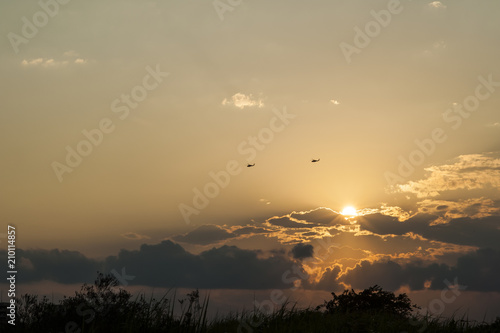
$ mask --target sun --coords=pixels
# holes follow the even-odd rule
[[[345,207],[344,207],[341,213],[342,215],[347,216],[357,216],[357,212],[355,208],[351,206],[347,206]]]

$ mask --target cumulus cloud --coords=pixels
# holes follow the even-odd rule
[[[204,245],[216,243],[223,240],[236,237],[237,236],[220,226],[216,225],[204,225],[199,227],[194,230],[183,235],[177,235],[171,238],[178,242],[190,243],[191,244]]]
[[[86,282],[91,282],[95,277],[97,271],[102,270],[102,262],[88,258],[79,252],[75,251],[63,250],[56,249],[50,250],[25,250],[18,248],[16,251],[16,260],[20,262],[20,267],[23,267],[22,274],[18,275],[18,282],[31,282],[47,280],[53,281],[64,284],[68,284]],[[0,258],[7,263],[7,251],[0,251]]]
[[[413,290],[421,290],[426,288],[434,290],[444,289],[450,284],[457,282],[463,287],[470,291],[491,291],[500,292],[500,286],[495,277],[500,277],[500,251],[489,249],[481,249],[464,255],[458,258],[456,265],[436,264],[424,265],[420,262],[414,262],[404,265],[399,264],[392,261],[370,263],[365,261],[351,270],[345,275],[338,278],[343,282],[352,286],[353,288],[362,289],[374,284],[378,284],[387,289],[392,290],[396,290],[403,286],[407,285]]]
[[[500,158],[497,153],[489,153],[487,154],[477,154],[463,155],[459,156],[456,162],[452,164],[433,166],[425,169],[427,172],[427,178],[416,181],[409,181],[408,183],[396,186],[400,192],[416,194],[418,198],[435,197],[445,191],[464,190],[487,189],[496,189],[500,188]]]
[[[500,215],[500,207],[498,202],[494,202],[493,200],[481,197],[455,201],[426,199],[417,203],[419,212],[439,216],[439,218],[434,221],[433,224],[442,223],[446,223],[454,219],[465,217],[469,217],[475,219],[489,216]]]
[[[446,223],[435,223],[440,218],[435,215],[419,213],[413,216],[405,222],[399,222],[396,218],[379,214],[361,217],[358,222],[362,230],[366,230],[376,235],[403,235],[411,233],[422,237],[429,240],[458,245],[462,246],[479,247],[490,247],[496,249],[500,249],[500,245],[497,240],[500,239],[500,231],[498,228],[500,216],[488,216],[480,218],[475,218],[467,217],[451,219]],[[440,207],[443,211],[447,208]]]
[[[314,251],[313,245],[300,243],[294,246],[291,251],[293,258],[298,259],[302,259],[306,258],[313,257]]]
[[[378,209],[362,210],[363,214],[348,220],[332,209],[321,207],[306,211],[296,211],[280,216],[273,216],[260,223],[233,226],[203,225],[184,234],[176,235],[159,244],[143,245],[136,251],[123,250],[116,256],[110,256],[103,260],[90,259],[77,252],[55,250],[49,251],[37,250],[19,251],[19,262],[24,268],[22,282],[51,280],[62,283],[75,283],[92,281],[96,271],[126,270],[127,274],[135,276],[133,284],[153,286],[256,289],[263,288],[277,288],[284,286],[282,276],[293,264],[307,272],[308,277],[301,282],[303,288],[329,290],[351,286],[362,288],[364,282],[372,284],[383,278],[382,271],[391,276],[385,280],[385,287],[396,289],[400,286],[410,285],[411,289],[419,290],[431,280],[433,289],[446,272],[454,272],[462,274],[466,267],[485,269],[483,255],[469,256],[479,249],[490,248],[493,253],[500,252],[500,232],[498,210],[499,203],[490,199],[480,198],[458,201],[427,199],[419,203],[416,211],[411,214],[396,206],[383,205]],[[274,250],[255,250],[227,245],[252,236],[257,241],[275,245]],[[205,246],[217,245],[210,250],[195,254],[188,252],[180,244]],[[127,232],[120,236],[134,241],[148,237],[134,232]],[[432,273],[433,264],[446,269]],[[456,258],[464,258],[459,266]],[[374,279],[365,280],[367,274]],[[0,252],[0,259],[7,254]]]
[[[331,103],[334,105],[338,105],[341,103],[337,100],[334,99],[330,100],[330,104]]]
[[[447,6],[440,1],[433,1],[428,4],[428,7],[434,9],[439,10],[443,10],[447,8]]]
[[[79,252],[62,250],[17,250],[17,259],[28,264],[33,269],[25,270],[17,277],[21,283],[49,280],[65,284],[91,282],[95,277],[97,271],[109,272],[113,270],[120,272],[124,269],[127,274],[135,277],[129,284],[160,287],[242,289],[263,289],[284,288],[291,287],[283,281],[282,276],[285,272],[289,271],[295,263],[279,252],[265,258],[259,257],[260,252],[255,250],[246,250],[233,246],[224,246],[205,251],[196,256],[184,250],[181,246],[170,241],[165,241],[154,245],[142,245],[139,250],[121,250],[117,256],[109,256],[103,262],[87,258]],[[0,251],[0,259],[6,262],[7,258],[7,251]]]
[[[260,99],[255,99],[252,94],[246,95],[242,93],[236,93],[229,99],[225,98],[222,102],[222,105],[226,106],[227,105],[231,105],[236,107],[242,109],[246,107],[256,107],[260,108],[264,107],[264,105],[263,101],[259,98]]]
[[[355,221],[338,220],[334,211],[324,208],[301,212],[296,212],[270,219],[282,225],[262,224],[239,226],[227,226],[205,225],[185,234],[173,236],[176,241],[200,245],[219,244],[219,247],[196,254],[189,253],[180,245],[168,240],[152,245],[142,245],[137,251],[122,250],[117,256],[110,256],[103,260],[90,259],[75,251],[18,250],[18,259],[24,268],[21,282],[51,280],[62,283],[76,283],[92,281],[96,271],[126,270],[127,274],[136,276],[132,284],[163,287],[260,289],[286,287],[282,275],[294,265],[307,272],[308,278],[302,282],[302,287],[311,289],[334,290],[348,286],[362,288],[377,283],[386,288],[396,289],[407,284],[413,290],[421,290],[426,282],[431,281],[431,289],[439,288],[439,282],[451,273],[471,280],[472,276],[466,274],[467,268],[497,273],[494,268],[488,268],[486,257],[497,266],[500,249],[500,232],[498,216],[450,218],[447,223],[433,224],[439,214],[452,208],[453,203],[441,201],[422,205],[434,209],[426,214],[420,212],[401,222],[396,216],[385,215],[380,212],[358,216]],[[228,241],[261,235],[261,241],[273,238],[282,245],[274,251],[249,250],[234,246],[220,245]],[[121,235],[130,239],[138,239],[141,235],[132,232]],[[471,209],[482,210],[470,202]],[[0,251],[0,261],[7,254]],[[310,226],[297,228],[296,224]],[[473,283],[482,284],[479,280]]]

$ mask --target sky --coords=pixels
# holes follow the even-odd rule
[[[438,315],[464,311],[479,319],[500,316],[500,191],[500,90],[498,1],[359,1],[190,1],[109,1],[43,0],[39,2],[3,1],[0,5],[0,152],[2,156],[0,256],[6,262],[8,225],[15,226],[19,291],[61,295],[95,279],[97,269],[119,275],[123,286],[137,290],[170,288],[211,290],[216,307],[252,308],[253,296],[278,306],[282,295],[290,295],[302,305],[317,305],[334,293],[349,288],[361,290],[375,284],[396,292],[405,292],[420,305]],[[4,298],[8,286],[0,283]]]

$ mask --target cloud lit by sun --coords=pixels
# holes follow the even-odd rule
[[[342,215],[347,216],[357,216],[357,211],[354,207],[350,206],[345,206],[347,207],[344,207],[341,213]]]

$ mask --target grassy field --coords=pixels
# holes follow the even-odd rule
[[[292,303],[285,303],[279,308],[267,313],[258,309],[248,312],[238,312],[208,320],[207,315],[210,300],[208,295],[201,300],[198,289],[182,297],[178,297],[173,290],[160,299],[148,298],[144,295],[134,298],[126,291],[117,287],[118,283],[113,277],[100,274],[93,285],[83,285],[80,291],[73,296],[64,298],[59,304],[53,304],[46,298],[39,298],[33,295],[24,295],[19,300],[16,327],[2,322],[0,332],[34,332],[38,333],[63,332],[79,333],[126,332],[156,333],[165,332],[287,332],[361,332],[399,333],[406,332],[500,332],[500,317],[493,323],[481,323],[470,321],[465,318],[437,318],[430,316],[415,315],[413,311],[417,308],[404,293],[398,296],[375,286],[358,293],[347,290],[338,295],[332,293],[333,299],[326,301],[316,308],[298,309]]]

